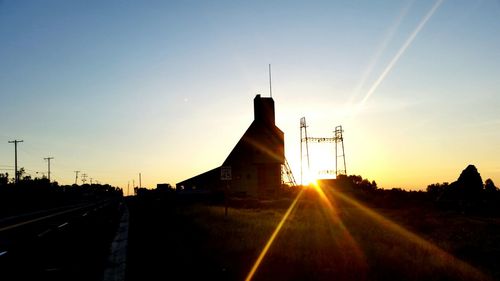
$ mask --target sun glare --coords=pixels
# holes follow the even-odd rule
[[[317,178],[313,176],[310,174],[306,175],[304,175],[304,185],[311,186],[317,185]]]

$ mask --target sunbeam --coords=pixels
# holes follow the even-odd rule
[[[251,281],[260,265],[267,253],[284,224],[295,207],[298,201],[302,195],[304,191],[303,187],[299,192],[294,200],[287,210],[283,217],[279,223],[266,243],[266,244],[252,267],[250,271],[245,279],[245,281]]]
[[[339,216],[339,211],[337,207],[335,207],[335,201],[334,197],[329,194],[325,193],[322,186],[316,181],[312,186],[318,194],[320,199],[320,205],[327,215],[327,216],[332,224],[337,226],[340,228],[342,236],[342,242],[346,244],[346,248],[350,250],[349,251],[354,257],[353,261],[356,261],[358,265],[359,273],[365,270],[367,267],[365,256],[363,252]]]
[[[444,0],[438,0],[420,22],[415,29],[410,35],[399,50],[386,67],[381,74],[375,81],[369,89],[361,101],[356,108],[355,112],[358,113],[362,109],[364,105],[378,87],[385,79],[392,69],[409,47],[422,29],[440,6]]]
[[[394,233],[424,250],[443,261],[448,266],[450,266],[464,273],[466,273],[475,280],[489,280],[487,276],[482,273],[482,272],[471,265],[457,258],[430,242],[402,226],[394,222],[380,214],[351,197],[338,190],[333,191],[332,189],[327,188],[327,193],[323,196],[328,200],[332,200],[335,198],[356,208],[376,223],[382,226],[386,229]]]
[[[303,207],[297,202],[311,202],[321,210],[327,227],[338,230],[337,234],[329,238],[336,245],[340,245],[341,252],[349,253],[349,265],[356,268],[356,276],[362,280],[370,270],[362,241],[355,239],[360,233],[353,236],[347,226],[343,223],[342,214],[355,220],[368,221],[383,228],[391,244],[395,246],[402,242],[403,247],[408,247],[417,253],[424,253],[443,266],[452,269],[457,272],[467,280],[490,280],[487,276],[473,266],[449,253],[415,233],[389,219],[333,186],[315,183],[301,189],[294,199],[267,241],[246,277],[246,281],[252,280],[259,269],[271,248],[276,241],[285,223],[290,222],[290,214],[296,209],[301,211]],[[358,233],[354,228],[354,234]],[[363,231],[362,235],[367,235]]]
[[[410,8],[414,1],[411,1],[405,6],[399,14],[393,25],[389,29],[386,33],[386,35],[374,54],[371,59],[363,73],[359,82],[354,89],[353,94],[350,99],[349,104],[351,105],[360,93],[364,86],[368,78],[377,64],[381,56],[384,52],[401,24],[401,23],[407,14]]]

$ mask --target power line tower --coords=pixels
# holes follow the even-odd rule
[[[17,185],[19,178],[19,176],[17,167],[17,144],[23,142],[23,140],[14,140],[12,141],[8,141],[8,143],[14,143],[15,149],[15,182]]]
[[[50,168],[50,162],[53,158],[54,160],[54,157],[48,157],[43,159],[48,161],[48,178],[50,184],[50,177],[51,173]]]
[[[335,153],[336,155],[335,160],[335,164],[336,168],[335,175],[337,176],[341,174],[347,175],[346,166],[345,154],[343,138],[343,130],[341,125],[335,127],[334,135],[335,141]],[[342,160],[341,162],[343,165],[343,169],[339,169],[339,158],[343,159]],[[340,153],[339,149],[339,145],[340,145],[341,151]]]
[[[281,175],[282,180],[282,184],[287,184],[293,187],[295,187],[297,184],[294,177],[290,167],[285,157],[284,162],[284,164],[282,164]]]
[[[327,174],[331,174],[335,173],[335,177],[341,174],[347,174],[346,169],[346,164],[344,147],[343,138],[343,132],[342,126],[335,126],[334,137],[309,137],[307,134],[307,127],[305,117],[300,118],[300,128],[301,148],[300,146],[301,156],[300,160],[301,162],[301,184],[303,184],[302,180],[303,174],[303,146],[305,145],[306,154],[308,169],[310,173],[309,142],[316,143],[335,143],[335,170],[330,170],[322,171],[322,173]],[[341,162],[343,165],[343,169],[339,168],[339,158],[342,158]]]
[[[303,145],[305,142],[305,148],[307,160],[308,171],[310,170],[310,166],[309,155],[307,129],[306,120],[303,116],[300,120],[300,143],[301,141],[300,150],[300,163],[301,185],[303,185],[303,155],[304,157],[303,149]]]

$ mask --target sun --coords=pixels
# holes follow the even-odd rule
[[[317,181],[318,179],[313,173],[309,172],[305,173],[304,172],[303,179],[303,185],[307,186],[316,185],[317,185]]]

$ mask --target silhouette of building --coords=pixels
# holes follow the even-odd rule
[[[281,186],[281,165],[284,164],[284,134],[275,124],[275,117],[274,100],[270,97],[262,97],[258,94],[254,99],[254,120],[225,160],[221,166],[231,166],[232,179],[229,183],[229,191],[230,195],[255,197],[262,198],[274,196]],[[221,167],[218,167],[189,179],[183,181],[176,184],[176,189],[181,192],[201,192],[222,192],[226,186],[227,182],[221,180]]]

